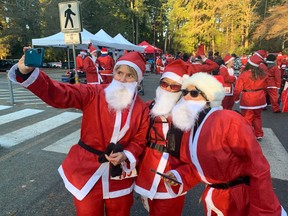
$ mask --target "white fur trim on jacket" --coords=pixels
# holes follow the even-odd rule
[[[21,83],[19,83],[16,79],[16,73],[15,73],[18,68],[17,64],[16,64],[9,70],[8,75],[9,79],[14,83],[16,83],[26,88],[28,87],[35,82],[35,81],[39,75],[39,68],[35,68],[31,75],[30,75],[28,79]]]

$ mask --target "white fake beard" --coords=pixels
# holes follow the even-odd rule
[[[232,68],[228,68],[228,72],[230,76],[233,76],[234,74],[234,69]]]
[[[114,79],[112,81],[106,89],[105,87],[105,97],[108,104],[110,108],[115,110],[116,111],[120,111],[128,107],[132,103],[134,95],[136,91],[137,82],[129,82],[123,83]]]
[[[151,110],[151,113],[153,117],[163,115],[169,114],[176,103],[179,99],[181,95],[181,92],[174,92],[174,93],[163,90],[161,87],[158,87],[156,91],[156,93],[155,104]]]
[[[94,63],[96,63],[97,57],[97,56],[92,55],[91,57]]]
[[[204,109],[207,102],[206,101],[202,101],[186,100],[182,97],[181,99],[174,107],[171,112],[173,125],[174,125],[178,128],[183,131],[187,131],[191,130],[194,126],[195,122],[198,118],[200,112]]]

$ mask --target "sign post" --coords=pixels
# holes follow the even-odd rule
[[[80,6],[80,2],[78,1],[72,1],[68,2],[62,2],[58,4],[59,9],[59,13],[61,30],[64,34],[64,38],[65,44],[72,44],[73,52],[74,67],[75,73],[75,83],[77,84],[79,83],[79,79],[77,71],[77,67],[75,49],[75,44],[81,44],[81,36],[80,32],[84,29],[82,29],[81,15]],[[70,65],[70,62],[67,63]]]

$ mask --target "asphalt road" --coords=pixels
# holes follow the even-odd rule
[[[25,216],[39,215],[43,216],[50,215],[68,216],[75,215],[72,197],[65,188],[57,170],[59,166],[66,156],[64,148],[64,154],[50,149],[60,140],[75,133],[79,130],[81,119],[76,116],[81,112],[73,109],[54,109],[37,100],[28,92],[17,86],[13,85],[13,90],[15,98],[15,105],[10,104],[8,85],[5,73],[0,73],[0,120],[5,118],[6,122],[0,122],[0,207],[0,216],[10,216],[14,215]],[[275,132],[263,139],[263,150],[266,145],[272,145],[276,152],[276,156],[271,153],[271,170],[274,171],[273,182],[274,189],[282,205],[287,211],[288,207],[287,197],[288,193],[287,165],[283,165],[287,159],[288,143],[288,135],[287,130],[288,114],[284,113],[276,114],[272,113],[269,106],[267,111],[263,112],[263,127],[269,131]],[[183,216],[193,215],[198,216],[203,216],[202,204],[199,201],[204,185],[199,185],[187,193],[185,205],[183,212]],[[145,74],[144,79],[144,88],[145,94],[141,97],[145,100],[149,100],[153,99],[159,80],[159,75],[153,74]],[[141,203],[139,196],[135,193],[135,201],[130,215],[137,216],[141,216],[148,215]],[[28,109],[29,113],[37,111],[37,114],[14,120],[20,116],[15,114],[24,111]],[[53,78],[59,80],[64,71],[46,71]],[[65,116],[66,123],[57,127],[54,117]],[[31,131],[30,135],[22,135],[23,129]],[[10,140],[13,146],[8,147],[4,147],[7,140]],[[46,122],[50,119],[54,123],[52,126]],[[39,133],[32,134],[32,127],[33,128]],[[15,134],[19,135],[16,140],[12,138]],[[272,162],[273,158],[277,158],[277,163]],[[284,156],[279,156],[280,152],[285,152]],[[71,118],[68,122],[67,118]]]

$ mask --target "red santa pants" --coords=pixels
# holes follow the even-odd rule
[[[105,199],[103,199],[103,195],[100,188],[100,191],[95,184],[95,186],[94,187],[84,199],[80,201],[78,200],[74,197],[74,204],[76,208],[76,212],[77,216],[96,216],[94,215],[100,216],[104,215],[104,211],[106,216],[126,216],[130,215],[130,210],[133,204],[134,199],[133,198],[133,193],[131,192],[130,194],[123,196],[115,198]]]
[[[149,209],[149,215],[152,216],[165,216],[170,215],[177,216],[181,216],[184,205],[185,197],[185,195],[174,198],[168,199],[156,199],[152,200],[148,199]]]
[[[233,96],[225,96],[222,102],[223,109],[225,109],[232,110],[232,109],[234,105],[234,103]]]
[[[241,109],[241,113],[248,122],[252,125],[254,129],[254,133],[256,137],[263,137],[264,135],[262,128],[262,119],[261,115],[262,109]]]
[[[267,93],[269,96],[272,109],[273,112],[277,112],[280,111],[280,107],[278,103],[278,90],[275,88],[267,88]]]

